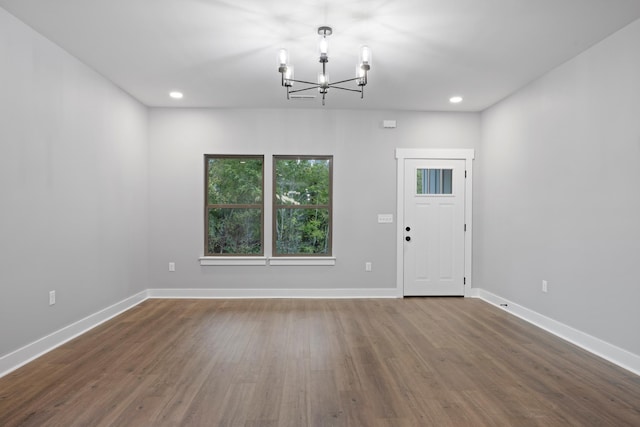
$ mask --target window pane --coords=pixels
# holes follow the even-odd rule
[[[417,169],[417,194],[452,194],[452,169]]]
[[[229,254],[238,255],[249,255],[262,254],[262,238],[261,234],[262,220],[261,209],[223,208],[210,208],[208,212],[208,245],[207,252],[211,255]]]
[[[328,255],[330,242],[329,227],[330,219],[329,209],[309,209],[281,208],[277,209],[276,226],[276,254],[281,255],[307,254]]]
[[[290,159],[276,159],[275,168],[276,175],[275,190],[276,204],[283,205],[329,205],[330,195],[330,159]]]
[[[244,158],[240,157],[234,158],[219,157],[219,158],[207,158],[207,172],[208,174],[207,187],[208,204],[258,204],[262,202],[262,184],[263,160],[256,158]]]
[[[445,194],[452,194],[452,170],[450,169],[445,169],[443,170],[442,171],[442,179],[443,187],[442,193]]]

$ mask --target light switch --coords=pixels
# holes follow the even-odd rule
[[[393,214],[378,214],[378,223],[393,223]]]

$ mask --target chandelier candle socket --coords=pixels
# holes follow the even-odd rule
[[[322,26],[318,28],[318,33],[321,37],[319,43],[319,61],[322,65],[322,71],[318,73],[317,83],[301,80],[294,79],[293,67],[289,62],[289,55],[287,49],[281,49],[278,54],[279,67],[278,70],[281,74],[281,85],[286,88],[287,94],[287,99],[291,99],[290,95],[294,93],[317,89],[322,96],[322,105],[325,105],[325,98],[328,92],[331,88],[360,93],[362,99],[364,95],[364,86],[366,86],[368,79],[368,72],[370,71],[372,55],[371,50],[368,46],[362,46],[359,55],[359,61],[356,67],[355,77],[350,79],[341,80],[334,83],[330,81],[327,71],[327,64],[329,60],[328,51],[328,41],[327,37],[333,33],[332,28],[327,26]],[[349,82],[355,82],[357,89],[340,86]],[[292,90],[294,83],[302,84],[307,86],[300,89]]]

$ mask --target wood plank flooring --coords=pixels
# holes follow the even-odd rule
[[[479,300],[456,298],[410,298],[370,300],[149,300],[12,373],[0,379],[0,426],[293,426],[640,426],[640,378],[592,355]]]

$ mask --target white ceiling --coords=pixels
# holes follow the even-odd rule
[[[156,107],[172,106],[238,108],[246,107],[347,108],[444,111],[478,111],[487,107],[640,17],[640,0],[0,0],[2,7],[93,68],[146,105]],[[333,90],[328,94],[326,106],[321,107],[320,99],[287,101],[277,68],[276,54],[280,47],[288,48],[299,79],[314,81],[320,68],[317,56],[317,27],[321,25],[333,26],[334,34],[329,38],[330,58],[328,69],[332,80],[351,78],[354,73],[359,45],[368,44],[373,50],[373,64],[363,101],[357,94]],[[185,96],[178,102],[167,97],[170,90],[181,90]],[[448,102],[449,97],[457,94],[464,96],[463,104],[453,105]]]

